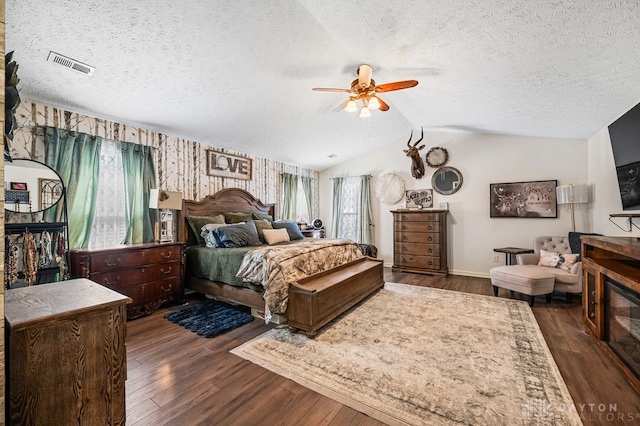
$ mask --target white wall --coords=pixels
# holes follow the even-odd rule
[[[594,203],[592,212],[593,220],[593,232],[611,236],[640,236],[640,231],[635,226],[631,226],[631,232],[627,232],[630,226],[627,218],[613,218],[609,221],[609,215],[619,213],[640,213],[638,210],[632,211],[624,211],[622,207],[610,138],[607,126],[588,140],[588,165],[589,181],[592,187]],[[632,220],[635,225],[640,226],[640,217]]]
[[[434,207],[440,202],[449,202],[448,229],[448,267],[452,274],[488,277],[489,268],[505,263],[504,255],[500,254],[498,263],[493,262],[493,248],[506,246],[531,247],[536,236],[545,235],[566,235],[571,229],[570,213],[566,206],[558,206],[558,218],[489,218],[489,183],[532,181],[556,179],[559,185],[588,183],[588,144],[586,140],[518,137],[498,135],[428,132],[424,138],[425,147],[422,151],[422,158],[432,146],[443,146],[450,152],[448,165],[459,169],[463,176],[463,185],[457,193],[447,196],[434,193]],[[418,181],[410,175],[411,160],[401,151],[406,148],[407,138],[388,143],[366,155],[345,162],[320,172],[320,198],[321,218],[328,228],[331,218],[332,188],[330,178],[338,176],[352,176],[372,174],[372,191],[379,176],[386,173],[396,173],[404,179],[406,189],[420,189],[431,188],[431,179],[434,169],[427,167],[427,175]],[[382,204],[372,194],[376,244],[379,256],[390,267],[393,262],[393,227],[391,210],[404,207],[404,201],[392,206]],[[589,208],[576,209],[576,227],[578,231],[591,231]]]

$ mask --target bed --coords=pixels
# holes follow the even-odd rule
[[[212,298],[253,308],[264,313],[267,322],[271,313],[294,318],[303,317],[308,318],[297,322],[298,327],[309,332],[314,332],[324,323],[382,286],[382,263],[363,256],[357,244],[350,240],[305,238],[300,240],[270,245],[266,244],[228,248],[211,248],[204,246],[202,240],[194,231],[204,223],[222,215],[241,220],[243,214],[251,214],[256,223],[276,216],[275,205],[263,203],[248,192],[238,188],[226,188],[199,201],[183,200],[183,209],[179,212],[178,233],[180,240],[186,242],[185,288],[204,294]],[[288,309],[288,297],[291,285],[296,288],[294,313]],[[258,268],[262,256],[266,256],[264,271]],[[354,276],[362,276],[354,285]],[[320,262],[315,256],[325,256]],[[284,264],[273,265],[276,261]],[[319,303],[324,306],[311,306]],[[362,280],[368,281],[363,286]],[[235,276],[239,273],[245,277]]]

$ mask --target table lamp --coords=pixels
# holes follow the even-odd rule
[[[174,242],[174,237],[173,210],[181,210],[182,206],[182,196],[181,192],[169,191],[158,189],[151,189],[149,207],[158,210],[159,218],[158,222],[159,232],[158,236],[158,228],[156,228],[156,241],[163,242]]]

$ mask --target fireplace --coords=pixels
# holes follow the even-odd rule
[[[611,349],[638,378],[640,378],[640,294],[607,277],[605,281],[605,324],[604,337],[607,344]]]

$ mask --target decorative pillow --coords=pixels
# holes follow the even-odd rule
[[[251,213],[239,212],[225,212],[223,214],[225,218],[226,223],[229,224],[234,224],[242,222],[247,222],[251,221]]]
[[[212,231],[217,239],[219,247],[228,248],[251,246],[256,246],[261,244],[258,235],[257,230],[253,222],[247,222],[245,223],[222,226]]]
[[[578,258],[579,254],[563,254],[554,252],[550,252],[545,250],[540,250],[540,259],[537,265],[557,268],[569,271],[570,272],[573,266],[576,262]]]
[[[207,224],[202,227],[200,235],[204,238],[205,246],[212,248],[215,248],[219,246],[216,238],[215,233],[212,232],[213,230],[226,225],[224,224]]]
[[[265,220],[269,222],[273,222],[273,218],[271,215],[253,212],[252,211],[251,216],[254,220]]]
[[[305,238],[304,237],[299,228],[296,222],[292,221],[274,221],[271,226],[275,229],[286,229],[289,235],[290,240],[292,241]]]
[[[286,229],[283,228],[279,229],[266,229],[263,231],[266,242],[270,245],[276,244],[282,242],[290,241],[289,234]]]
[[[266,220],[253,220],[253,221],[255,225],[260,239],[262,243],[266,242],[263,231],[266,229],[273,229],[272,226],[271,222]]]
[[[204,244],[204,240],[201,234],[201,230],[204,225],[209,224],[225,224],[225,217],[221,214],[213,216],[188,216],[187,220],[192,230],[196,237],[197,242],[200,246]]]

